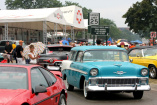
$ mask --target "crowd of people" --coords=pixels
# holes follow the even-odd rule
[[[37,64],[37,60],[39,55],[35,55],[34,52],[34,45],[30,45],[29,48],[30,48],[30,52],[28,54],[28,58],[26,59],[23,55],[23,49],[24,51],[23,46],[23,42],[21,39],[19,42],[19,45],[16,46],[16,42],[13,42],[15,43],[11,45],[8,40],[6,43],[6,44],[4,52],[6,56],[5,58],[7,59],[7,63],[11,63],[9,62],[13,63],[13,60],[15,60],[17,64]]]
[[[125,48],[126,50],[130,49],[134,47],[145,46],[150,46],[148,44],[144,43],[140,44],[136,43],[131,43],[127,42],[127,45],[123,44],[122,45],[118,45],[118,44],[116,41],[112,43],[108,42],[107,45],[108,46],[112,46]],[[89,46],[94,45],[92,43],[88,42],[81,42],[78,44],[77,45],[77,41],[76,41],[72,43],[69,44],[74,47],[81,46]],[[95,45],[98,46],[106,46],[106,43],[101,41],[100,39],[97,39]],[[124,43],[123,41],[122,43]]]
[[[13,63],[13,60],[15,60],[17,64],[37,64],[37,60],[39,57],[39,55],[35,55],[34,50],[34,48],[35,50],[34,45],[30,45],[29,47],[30,51],[28,54],[28,58],[25,58],[23,55],[23,42],[22,40],[19,41],[19,45],[16,46],[16,42],[15,42],[11,45],[8,40],[6,43],[6,44],[4,52],[5,53],[7,57],[6,56],[7,60],[7,63],[11,63],[9,62]],[[107,46],[112,46],[125,48],[127,50],[134,47],[141,46],[148,46],[147,44],[143,43],[144,44],[133,43],[129,43],[129,45],[123,45],[125,44],[119,45],[118,46],[116,42],[111,43],[109,42]],[[73,46],[71,47],[84,46],[91,46],[92,44],[93,43],[85,42],[81,42],[78,44],[77,45],[77,41],[73,41],[75,42],[70,42],[69,45]],[[97,39],[96,42],[96,46],[106,46],[106,43],[103,42],[99,39]],[[49,42],[48,44],[50,44]]]

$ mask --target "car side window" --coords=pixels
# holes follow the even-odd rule
[[[38,86],[45,86],[47,89],[48,85],[47,81],[44,76],[38,68],[32,68],[31,71],[31,82],[33,93],[35,91],[35,87]]]
[[[142,50],[140,49],[134,49],[136,50],[132,50],[129,54],[129,56],[134,57],[142,57],[143,55],[142,54]]]
[[[75,59],[75,57],[77,53],[76,51],[71,51],[70,56],[70,60],[74,61]]]
[[[56,78],[53,74],[41,67],[39,68],[45,76],[48,81],[49,85],[52,86],[55,82],[56,84],[57,79]]]
[[[81,62],[81,59],[83,55],[83,53],[84,52],[80,51],[77,53],[76,62]]]

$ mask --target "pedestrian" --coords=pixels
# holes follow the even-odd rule
[[[22,44],[23,46],[23,41],[21,39],[19,42],[19,45],[17,45],[16,50],[16,55],[17,63],[20,64],[25,64],[25,59],[23,55],[23,49]]]
[[[30,45],[29,47],[30,49],[30,53],[28,55],[30,59],[30,64],[37,64],[37,61],[38,55],[35,55],[34,52],[34,45]]]
[[[49,45],[52,43],[48,42],[48,46]]]
[[[15,41],[12,45],[13,51],[12,55],[13,53],[13,57],[17,64],[16,53],[16,43]]]
[[[12,58],[12,54],[13,50],[11,43],[10,45],[8,40],[6,43],[6,44],[4,52],[7,54],[7,63],[10,63],[10,60],[13,64]]]
[[[98,39],[96,41],[97,46],[101,46],[101,41],[102,40]]]

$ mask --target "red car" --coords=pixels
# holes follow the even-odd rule
[[[59,77],[54,75],[40,66],[36,65],[23,65],[5,64],[1,64],[0,67],[0,105],[66,105],[67,103],[67,91],[64,84],[63,80]]]

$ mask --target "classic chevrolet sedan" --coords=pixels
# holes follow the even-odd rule
[[[0,105],[66,105],[67,103],[67,93],[66,88],[63,81],[60,77],[54,75],[40,66],[36,65],[23,65],[5,64],[1,64],[0,67]]]
[[[90,99],[92,96],[94,92],[133,92],[133,95],[135,99],[141,99],[144,91],[148,91],[150,90],[149,79],[149,72],[148,68],[145,67],[140,65],[130,63],[129,60],[126,50],[121,48],[108,46],[107,47],[103,46],[83,46],[81,47],[76,47],[71,50],[71,52],[69,60],[64,60],[62,63],[61,68],[63,77],[67,90],[73,90],[75,86],[76,87],[80,89],[83,89],[84,95],[85,98]]]

